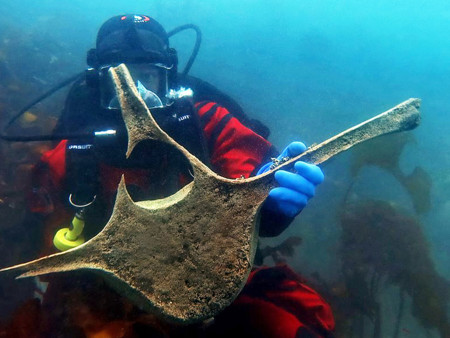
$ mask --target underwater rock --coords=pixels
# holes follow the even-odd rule
[[[139,142],[149,139],[166,143],[176,148],[190,161],[194,174],[194,180],[175,194],[164,199],[133,202],[126,189],[124,178],[120,183],[112,215],[106,226],[97,236],[76,248],[2,270],[20,272],[20,277],[27,277],[50,273],[83,269],[96,270],[120,293],[143,308],[169,321],[184,323],[198,322],[214,316],[231,303],[243,288],[252,266],[257,242],[259,210],[269,191],[275,186],[274,171],[281,169],[290,169],[298,159],[318,164],[360,142],[387,133],[412,129],[418,125],[420,100],[411,99],[310,149],[262,175],[246,179],[227,179],[216,174],[176,142],[158,126],[139,95],[125,66],[121,65],[111,70],[129,137],[127,155],[128,157]]]

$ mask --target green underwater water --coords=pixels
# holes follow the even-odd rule
[[[0,125],[4,126],[10,117],[27,103],[57,83],[85,68],[85,51],[94,46],[96,30],[108,18],[116,14],[139,12],[155,17],[169,30],[184,23],[194,23],[202,29],[203,39],[200,52],[190,73],[214,84],[237,100],[250,116],[259,119],[271,128],[270,141],[280,150],[293,140],[302,140],[308,145],[319,142],[351,126],[386,110],[411,97],[422,98],[422,121],[420,126],[406,136],[391,137],[338,156],[323,167],[326,179],[309,205],[289,228],[280,237],[261,240],[261,247],[281,245],[287,238],[300,237],[301,241],[290,242],[294,251],[267,257],[264,264],[286,261],[320,290],[330,302],[338,318],[337,336],[371,336],[376,326],[380,324],[381,336],[442,337],[446,335],[444,322],[449,320],[450,242],[450,163],[449,114],[446,100],[450,86],[450,5],[442,1],[375,1],[362,3],[357,1],[210,1],[112,1],[107,5],[100,1],[73,1],[69,3],[47,0],[37,3],[31,1],[9,2],[0,5],[6,15],[0,19]],[[28,225],[24,228],[25,192],[29,183],[29,169],[49,143],[11,144],[2,141],[0,171],[0,262],[2,267],[37,257],[40,229]],[[25,134],[49,132],[58,118],[67,89],[38,104],[32,111],[39,119],[35,122],[20,122],[13,131]],[[33,287],[31,281],[13,281],[0,276],[0,322],[6,319],[22,300],[28,297]],[[193,34],[184,33],[172,38],[173,46],[178,49],[181,64],[186,62],[194,41]],[[374,233],[370,232],[377,225],[375,219],[390,223],[394,234],[406,241],[393,240],[384,228]],[[368,244],[349,248],[356,230],[360,231],[359,237],[376,236]],[[369,299],[378,305],[378,315],[371,314],[374,308],[362,310],[358,300]],[[415,291],[421,289],[426,299],[440,299],[444,304],[421,302]],[[379,278],[379,286],[363,293],[373,275]],[[401,300],[405,301],[401,320],[396,319]],[[354,275],[347,271],[362,271],[358,284]],[[356,215],[360,223],[350,223]],[[409,262],[408,257],[421,257]],[[379,218],[369,217],[373,211]]]

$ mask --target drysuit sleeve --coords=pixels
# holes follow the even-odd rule
[[[33,167],[31,180],[32,185],[27,197],[28,208],[32,213],[46,215],[53,213],[55,208],[62,196],[63,190],[64,180],[66,173],[66,164],[65,157],[67,140],[63,140],[54,148],[44,153],[39,161]]]
[[[195,105],[200,119],[200,123],[205,136],[209,153],[212,169],[222,176],[230,178],[238,178],[243,177],[247,178],[255,174],[261,164],[270,159],[276,152],[271,143],[245,126],[225,108],[213,102],[200,102]]]
[[[271,143],[250,129],[245,126],[225,108],[213,102],[204,102],[206,101],[195,104],[207,143],[212,169],[222,176],[230,178],[250,177],[255,175],[262,164],[268,162],[272,157],[276,157],[278,153]],[[260,236],[267,237],[271,237],[276,236],[286,229],[293,220],[293,218],[284,216],[264,208],[261,211]]]

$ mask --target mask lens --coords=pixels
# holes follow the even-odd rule
[[[149,109],[154,108],[161,108],[165,106],[167,90],[167,69],[149,64],[126,64],[127,67],[134,81],[139,93]],[[102,106],[107,109],[120,109],[119,101],[116,95],[112,81],[109,76],[108,71],[109,67],[104,67],[101,71],[101,77],[104,79],[102,87]]]
[[[101,107],[108,109],[120,109],[119,101],[116,95],[113,82],[109,74],[109,70],[110,66],[106,66],[101,68],[99,72],[100,78]]]
[[[166,70],[160,67],[154,65],[146,64],[127,64],[127,67],[135,83],[140,82],[147,90],[151,91],[159,96],[166,93]]]
[[[137,88],[140,95],[146,104],[149,109],[152,108],[160,108],[164,107],[164,106],[160,98],[153,91],[149,90],[138,80],[137,83]]]

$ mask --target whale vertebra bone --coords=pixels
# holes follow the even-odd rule
[[[20,272],[19,278],[82,269],[92,269],[103,275],[118,292],[132,300],[138,305],[170,321],[185,323],[198,322],[214,316],[232,302],[242,289],[252,266],[258,235],[258,217],[260,208],[270,190],[276,185],[273,173],[280,169],[291,170],[295,161],[300,160],[315,164],[319,164],[360,142],[388,133],[413,129],[419,124],[420,99],[410,99],[375,117],[310,148],[302,154],[290,159],[263,175],[246,179],[227,179],[216,174],[159,128],[140,96],[125,66],[121,65],[109,71],[115,84],[128,134],[127,157],[141,140],[152,139],[167,143],[178,149],[190,161],[194,174],[194,180],[175,194],[164,199],[139,202],[134,203],[127,192],[123,176],[119,186],[112,216],[102,231],[89,241],[73,249],[0,270]]]

